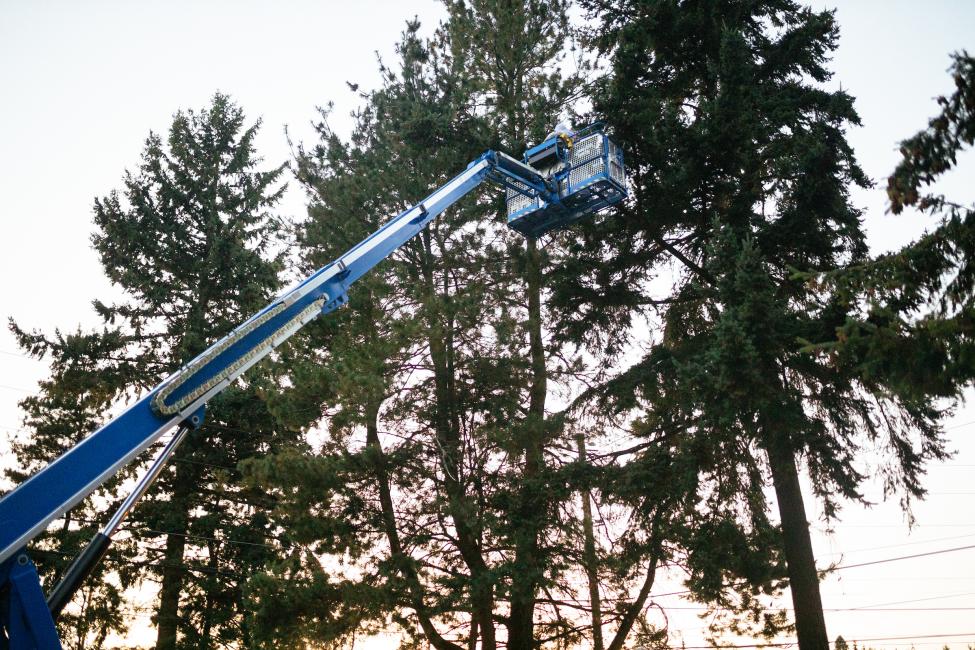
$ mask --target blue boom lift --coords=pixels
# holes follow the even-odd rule
[[[202,425],[207,402],[308,322],[345,304],[350,285],[422,230],[435,217],[487,180],[505,187],[508,225],[528,237],[538,237],[621,201],[628,194],[621,150],[597,124],[574,134],[563,128],[526,152],[521,162],[501,152],[489,151],[469,164],[468,168],[414,206],[397,215],[369,237],[277,299],[183,367],[126,410],[63,454],[0,500],[0,650],[46,650],[62,648],[54,627],[55,619],[105,552],[123,519],[155,479],[187,433]],[[64,574],[59,584],[46,598],[25,546],[39,533],[173,428],[172,436],[125,501]]]

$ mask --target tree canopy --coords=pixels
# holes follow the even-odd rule
[[[166,137],[149,134],[138,169],[124,174],[121,188],[95,200],[92,244],[122,300],[92,303],[104,326],[95,331],[44,333],[10,325],[24,351],[51,361],[51,377],[21,404],[31,437],[14,445],[19,483],[135,396],[149,389],[267,303],[288,277],[318,270],[448,180],[488,148],[519,155],[562,121],[601,121],[626,153],[630,197],[614,209],[542,239],[524,238],[507,228],[502,197],[490,187],[465,198],[350,289],[348,307],[316,321],[210,404],[205,425],[191,435],[59,625],[70,648],[104,648],[134,620],[133,590],[153,582],[156,649],[346,647],[364,635],[393,635],[401,647],[461,650],[664,647],[672,631],[651,594],[663,571],[680,571],[689,597],[710,607],[709,632],[773,636],[794,628],[801,650],[825,650],[829,644],[808,525],[814,515],[835,521],[845,503],[865,504],[863,457],[874,455],[887,497],[924,498],[927,465],[950,456],[941,422],[972,377],[973,209],[928,191],[975,139],[975,59],[957,53],[951,71],[956,88],[925,129],[902,143],[903,160],[887,181],[891,212],[917,207],[940,220],[928,234],[899,251],[871,257],[851,188],[871,188],[846,135],[861,123],[851,94],[829,84],[839,30],[835,15],[789,0],[578,0],[445,0],[445,21],[429,28],[408,20],[391,61],[379,60],[379,87],[360,91],[350,134],[335,131],[330,107],[320,109],[312,142],[293,142],[292,174],[307,197],[307,215],[293,224],[278,216],[288,164],[266,168],[254,145],[258,128],[228,96],[217,93],[205,109],[177,111]],[[135,464],[61,519],[34,544],[45,583],[53,583],[143,465]],[[789,589],[793,612],[772,606]],[[812,485],[813,504],[803,499],[802,476]]]
[[[120,402],[156,384],[269,301],[283,266],[280,220],[272,213],[282,194],[283,165],[262,172],[253,142],[260,123],[246,125],[243,111],[228,97],[217,93],[206,109],[176,112],[166,139],[150,133],[138,170],[124,174],[124,189],[95,200],[93,244],[107,276],[124,292],[120,303],[93,302],[105,325],[101,331],[45,334],[10,325],[24,348],[36,356],[50,358],[53,373],[38,395],[22,402],[33,437],[13,449],[22,468],[37,469],[85,435]],[[101,585],[81,595],[81,615],[95,627],[87,634],[71,614],[61,620],[62,629],[77,637],[77,647],[103,646],[107,632],[126,628],[118,614],[123,590],[148,580],[159,583],[159,602],[154,617],[158,630],[157,648],[202,647],[218,639],[225,643],[247,643],[249,614],[241,594],[247,575],[268,562],[277,549],[266,543],[274,537],[266,516],[268,505],[264,492],[243,486],[235,466],[248,456],[265,454],[285,438],[293,443],[299,436],[281,428],[259,396],[269,380],[265,375],[228,389],[211,403],[205,427],[190,436],[148,496],[129,517],[121,540],[103,570]],[[103,521],[99,513],[117,498],[118,480],[69,513],[44,542],[60,549],[56,562],[42,564],[42,571],[52,579],[65,569],[71,556]]]

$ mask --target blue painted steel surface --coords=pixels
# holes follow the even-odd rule
[[[490,154],[485,154],[463,172],[415,206],[399,214],[370,236],[244,323],[242,328],[283,303],[288,305],[283,311],[225,350],[209,359],[187,379],[177,373],[158,386],[122,414],[101,428],[0,500],[0,562],[25,544],[52,520],[73,506],[119,469],[189,414],[199,409],[213,394],[208,394],[181,409],[177,415],[162,416],[151,407],[152,398],[170,382],[180,378],[185,381],[166,402],[175,401],[202,385],[251,352],[255,343],[263,341],[296,314],[319,299],[328,296],[321,312],[331,311],[344,304],[348,286],[425,227],[435,217],[482,182],[492,167]],[[221,346],[218,342],[183,368],[207,358],[208,352]],[[249,361],[251,365],[270,352],[270,348]],[[218,386],[211,393],[219,392],[224,386]]]
[[[544,170],[556,164],[568,162],[570,154],[572,139],[566,134],[562,134],[551,137],[526,151],[523,158],[526,163],[540,170]]]
[[[0,500],[0,545],[4,560],[25,544],[54,518],[77,503],[138,453],[147,447],[178,422],[179,418],[160,419],[152,410],[147,396],[34,475]]]
[[[423,229],[436,216],[488,179],[552,208],[563,223],[577,219],[589,206],[615,203],[602,192],[597,201],[566,195],[558,185],[559,179],[546,179],[540,172],[504,154],[488,151],[469,165],[467,169],[414,206],[400,213],[363,241],[283,295],[189,363],[127,409],[0,500],[0,586],[17,593],[0,612],[0,648],[6,633],[13,649],[60,648],[33,567],[21,549],[50,522],[68,510],[174,426],[185,420],[199,420],[207,401],[318,314],[328,313],[346,303],[349,286]],[[530,234],[553,227],[547,220],[541,225],[536,218],[532,227],[524,220],[508,221],[513,228]],[[595,187],[605,179],[598,175],[586,180],[589,187]],[[625,194],[625,183],[618,190]]]
[[[35,567],[24,550],[20,550],[0,564],[0,585],[4,585],[5,612],[0,613],[0,647],[9,647],[3,643],[8,641],[10,650],[61,650],[62,646],[58,638],[52,618],[48,610]]]
[[[527,236],[538,237],[552,230],[565,227],[584,217],[616,204],[628,195],[622,151],[606,135],[597,129],[577,137],[568,160],[550,170],[549,177],[557,185],[558,191],[552,196],[533,195],[522,188],[509,189],[507,197],[509,226]],[[556,136],[526,151],[526,161],[531,155],[540,156],[559,144],[560,140]]]
[[[528,149],[524,153],[524,159],[529,160],[534,156],[554,146],[557,141],[557,137],[552,137]]]
[[[259,344],[277,332],[305,309],[321,297],[327,295],[331,297],[345,294],[344,288],[338,283],[326,283],[295,302],[291,306],[284,309],[220,353],[211,357],[204,366],[194,373],[191,381],[186,381],[170,394],[164,401],[168,404],[174,404],[191,393],[197,388],[220,374],[223,370],[244,357]],[[238,329],[242,329],[271,311],[280,303],[276,301],[247,321]]]

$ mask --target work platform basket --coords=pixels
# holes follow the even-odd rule
[[[548,169],[538,169],[542,174],[558,185],[558,198],[542,196],[526,187],[508,187],[506,197],[508,225],[526,235],[537,237],[549,231],[572,223],[587,215],[619,203],[628,195],[627,183],[622,151],[602,130],[581,135],[570,147],[563,146],[567,139],[558,135],[526,152],[525,163],[532,164],[532,156],[537,160],[543,148],[551,147],[554,155],[561,159]]]

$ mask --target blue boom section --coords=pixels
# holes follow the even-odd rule
[[[195,428],[201,421],[208,401],[315,317],[344,305],[350,285],[426,227],[435,217],[488,179],[541,206],[551,206],[563,223],[576,219],[595,206],[612,205],[604,189],[590,193],[600,199],[564,191],[562,176],[554,177],[500,152],[488,151],[418,204],[400,213],[363,241],[283,295],[183,367],[123,412],[69,450],[0,500],[0,592],[8,595],[0,601],[0,648],[19,650],[61,648],[32,563],[23,548],[54,519],[66,512],[172,428],[184,422]],[[558,225],[548,217],[527,219],[527,211],[508,221],[510,226],[529,235],[546,231]],[[604,178],[598,174],[578,188],[595,187]]]
[[[313,317],[332,310],[344,304],[347,287],[425,227],[435,217],[483,182],[493,165],[486,154],[452,180],[415,206],[396,216],[375,233],[254,316],[125,411],[8,494],[0,502],[0,561],[7,559],[48,524],[80,501],[121,467],[180,422],[202,407],[208,400]],[[179,403],[216,379],[216,383],[192,400]],[[179,384],[163,401],[157,397],[174,384]],[[298,317],[310,308],[314,309],[305,320]]]

